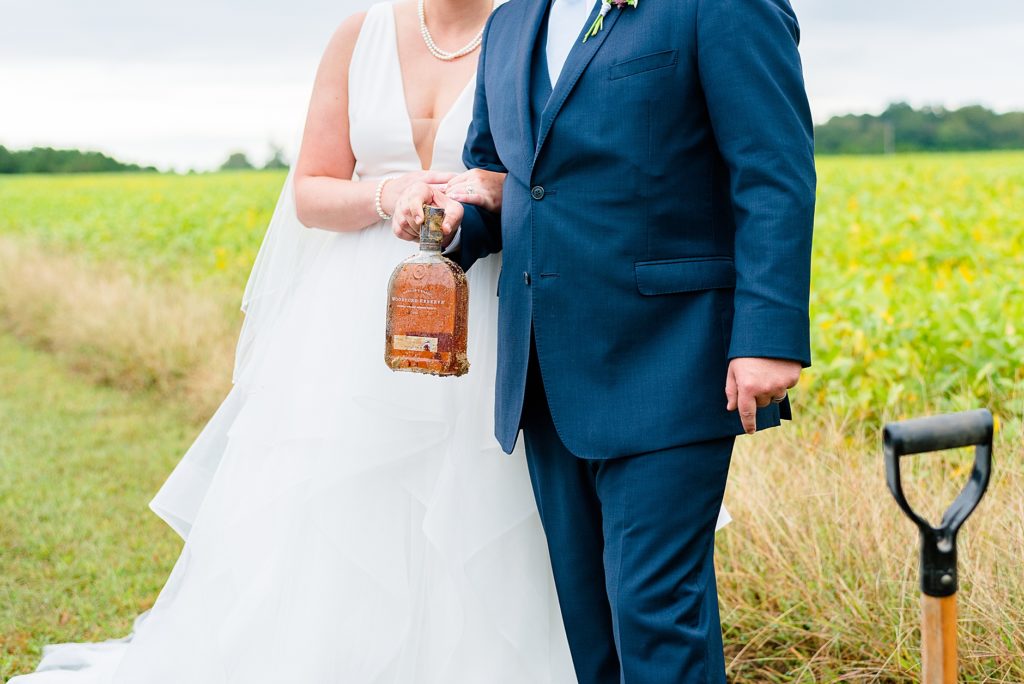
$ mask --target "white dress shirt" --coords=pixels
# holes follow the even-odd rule
[[[593,9],[600,0],[554,0],[549,12],[546,53],[549,76],[552,87],[556,84],[572,47],[578,42]]]
[[[548,19],[548,32],[546,48],[547,65],[552,88],[556,84],[570,52],[580,37],[594,8],[601,0],[553,0]],[[445,250],[444,255],[450,255],[459,249],[461,241],[461,227],[458,228],[450,246]]]

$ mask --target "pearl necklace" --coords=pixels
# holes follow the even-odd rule
[[[418,13],[420,25],[420,31],[427,48],[434,57],[442,61],[452,61],[469,54],[474,51],[481,45],[483,33],[483,28],[472,41],[462,48],[454,52],[448,52],[440,49],[434,41],[428,29],[425,19],[424,0],[418,0]]]

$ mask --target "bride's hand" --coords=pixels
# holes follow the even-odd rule
[[[445,235],[443,247],[447,248],[455,234],[455,230],[461,223],[464,211],[462,204],[444,195],[442,184],[430,184],[420,181],[407,187],[396,203],[392,216],[392,226],[394,234],[399,238],[408,241],[418,241],[420,228],[424,220],[423,205],[432,205],[445,209],[445,217],[442,229]]]
[[[494,214],[501,210],[503,184],[507,174],[477,169],[471,169],[448,180],[443,192],[451,199],[461,203],[476,205]]]
[[[399,199],[415,186],[424,185],[442,185],[457,177],[455,173],[435,171],[420,171],[405,174],[388,181],[384,186],[381,196],[381,205],[384,212],[392,216],[396,214],[396,209],[399,205]]]

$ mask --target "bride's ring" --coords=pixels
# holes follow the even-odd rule
[[[468,185],[470,186],[467,186],[466,193],[471,195],[476,193],[475,192],[474,188],[472,185]]]
[[[774,397],[772,398],[772,402],[776,404],[779,404],[786,400],[786,399],[788,395],[788,391],[787,393],[783,393],[781,397]]]

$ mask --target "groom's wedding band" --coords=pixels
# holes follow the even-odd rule
[[[776,404],[779,404],[786,400],[787,396],[788,396],[788,392],[784,394],[780,397],[774,397],[772,398],[772,402]]]

